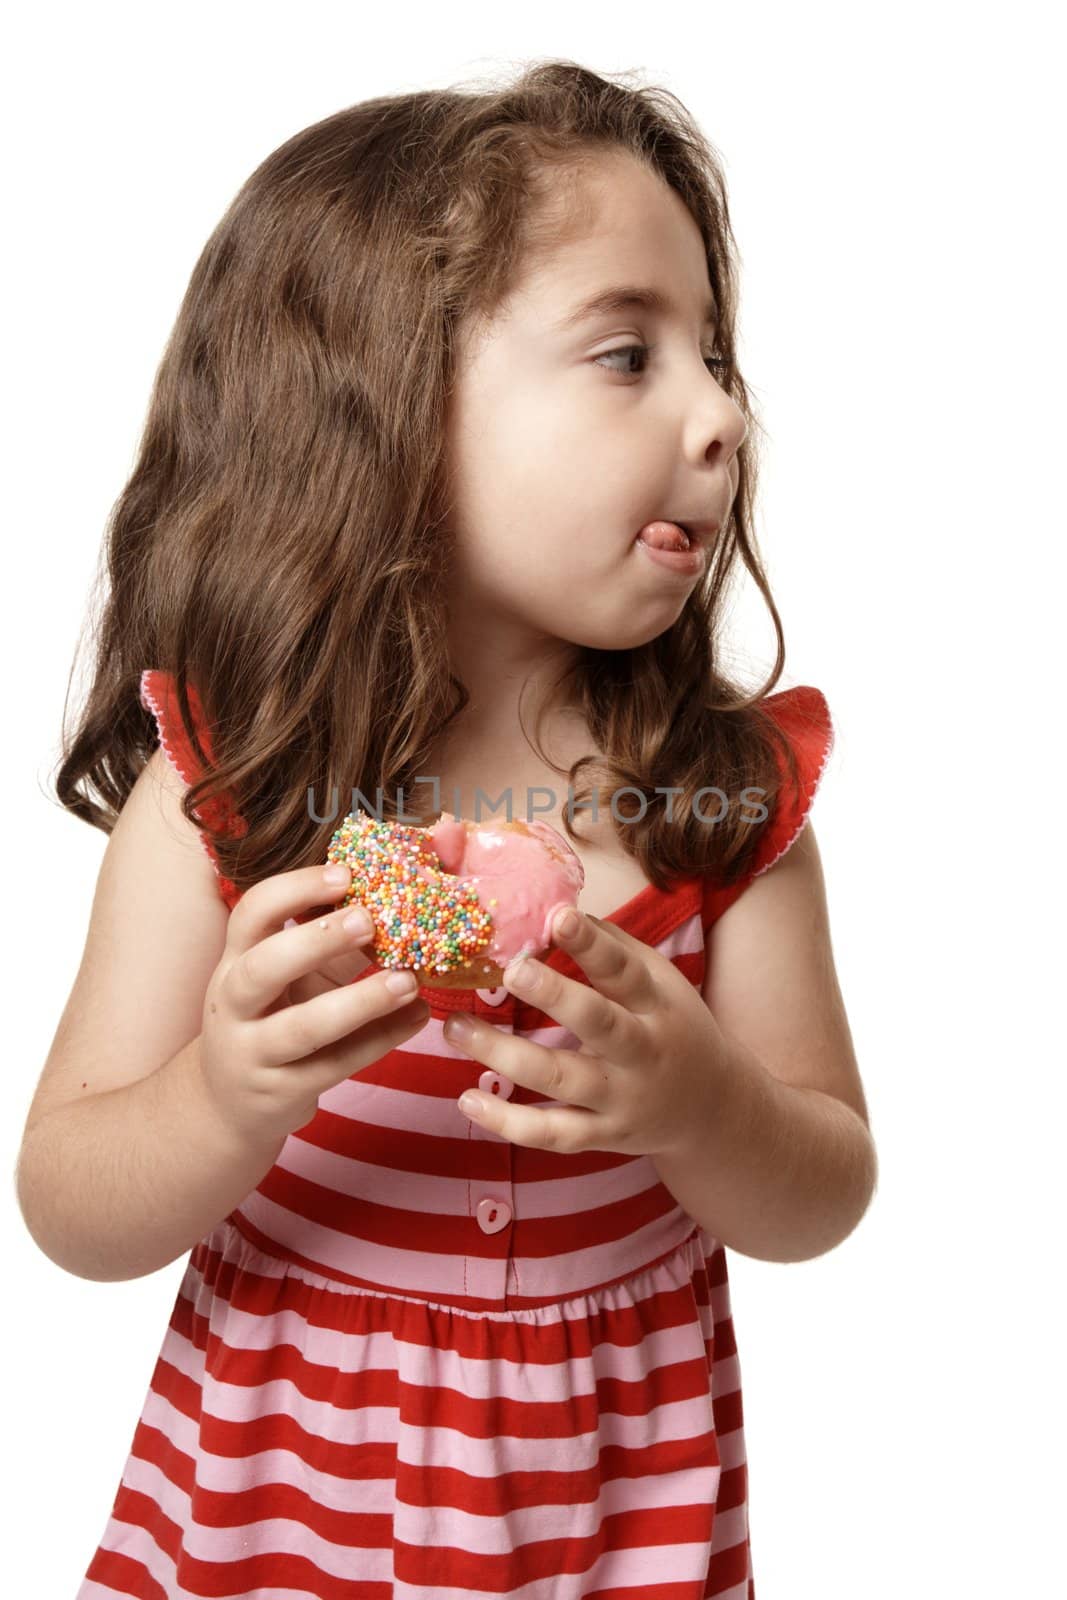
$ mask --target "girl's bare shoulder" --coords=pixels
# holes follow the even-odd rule
[[[851,1031],[835,967],[826,888],[821,858],[811,821],[807,821],[784,854],[752,883],[707,931],[703,996],[724,1033],[751,1049],[770,1073],[794,1087],[819,1090],[848,1104],[869,1127],[868,1110]]]

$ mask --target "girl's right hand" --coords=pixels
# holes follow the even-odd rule
[[[291,927],[283,926],[287,918],[344,897],[348,886],[327,883],[321,865],[273,875],[250,887],[230,914],[225,951],[207,986],[202,1018],[201,1069],[205,1085],[221,1116],[243,1141],[276,1143],[312,1119],[321,1093],[360,1071],[421,1030],[431,1012],[411,979],[407,993],[394,993],[388,985],[398,973],[384,970],[360,981],[335,983],[322,977],[323,968],[343,961],[371,938],[373,927],[361,934],[345,928],[344,920],[360,909],[355,903]]]

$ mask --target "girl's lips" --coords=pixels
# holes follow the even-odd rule
[[[666,569],[684,577],[698,577],[704,569],[706,553],[704,545],[695,539],[688,550],[671,550],[655,548],[643,542],[639,535],[633,542],[649,560]]]

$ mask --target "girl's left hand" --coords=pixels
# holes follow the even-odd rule
[[[655,1155],[688,1147],[704,1112],[714,1115],[718,1096],[725,1092],[729,1072],[727,1044],[700,993],[669,960],[614,924],[583,915],[573,936],[561,937],[559,914],[553,936],[589,977],[591,988],[529,958],[522,966],[524,976],[504,974],[504,986],[569,1029],[583,1044],[579,1051],[547,1047],[504,1031],[483,1018],[453,1015],[443,1027],[448,1042],[501,1076],[560,1103],[536,1106],[520,1105],[490,1094],[476,1094],[470,1110],[466,1093],[458,1102],[460,1110],[481,1126],[518,1145],[567,1153],[594,1151]],[[470,1023],[469,1037],[460,1037],[457,1028]]]

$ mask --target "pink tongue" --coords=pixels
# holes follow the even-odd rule
[[[638,535],[638,540],[654,548],[677,550],[689,549],[689,540],[683,529],[666,520],[656,520],[646,525]]]

